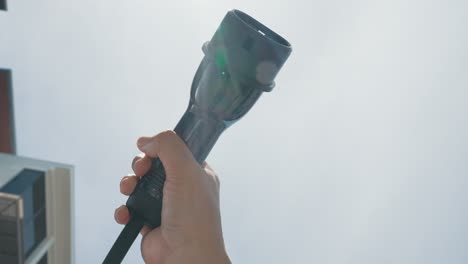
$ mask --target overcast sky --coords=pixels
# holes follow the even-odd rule
[[[185,109],[188,99],[191,80],[202,57],[201,44],[209,40],[227,11],[236,8],[243,10],[278,32],[293,44],[293,53],[276,80],[278,84],[272,93],[264,95],[248,115],[224,134],[207,159],[221,178],[222,213],[226,246],[234,263],[308,263],[353,264],[394,263],[403,264],[468,263],[468,223],[468,1],[422,1],[394,0],[383,1],[245,0],[229,1],[83,0],[79,1],[47,0],[8,0],[9,12],[0,12],[0,68],[12,68],[18,154],[72,164],[75,168],[76,242],[76,263],[98,263],[102,260],[121,229],[113,220],[114,209],[125,202],[118,189],[121,177],[130,172],[130,163],[137,151],[135,144],[137,137],[173,128]],[[124,263],[141,263],[139,245],[134,244]]]

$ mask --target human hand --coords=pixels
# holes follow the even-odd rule
[[[161,226],[152,230],[146,226],[142,228],[141,233],[143,237],[141,245],[142,256],[146,263],[183,264],[187,263],[202,264],[220,264],[231,263],[225,250],[222,232],[219,202],[219,180],[214,171],[205,163],[200,167],[183,141],[173,131],[165,131],[153,137],[142,137],[138,139],[137,145],[144,155],[135,157],[132,163],[132,167],[135,174],[123,177],[120,186],[120,192],[127,196],[132,193],[138,181],[149,169],[151,165],[151,158],[160,158],[166,171],[166,179],[163,191],[163,200]],[[115,210],[115,220],[120,224],[126,224],[131,218],[127,207],[123,205]]]

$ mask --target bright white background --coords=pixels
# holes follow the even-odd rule
[[[135,142],[138,137],[174,127],[186,106],[192,77],[202,56],[200,45],[211,37],[227,10],[238,8],[252,15],[288,39],[294,46],[293,54],[278,77],[276,89],[263,97],[247,116],[223,135],[208,159],[220,175],[222,184],[222,212],[226,246],[234,263],[412,263],[468,263],[468,1],[422,1],[394,0],[382,1],[296,0],[221,1],[91,0],[72,1],[46,0],[8,0],[10,11],[0,13],[0,67],[12,69],[13,73],[18,154],[74,164],[76,168],[76,263],[100,263],[121,229],[113,220],[114,209],[126,200],[118,191],[120,178],[130,171],[130,162],[136,153]],[[126,258],[126,263],[140,263],[139,247],[136,243]]]

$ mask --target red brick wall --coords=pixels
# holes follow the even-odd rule
[[[10,110],[9,85],[10,77],[8,71],[4,71],[0,70],[0,152],[13,153],[12,138],[13,135],[11,134],[12,130],[11,127],[12,123]]]

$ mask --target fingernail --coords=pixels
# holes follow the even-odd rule
[[[137,141],[137,146],[140,148],[149,143],[151,139],[152,138],[144,137],[140,137]]]
[[[152,141],[149,142],[141,147],[141,150],[146,153],[150,152],[152,150],[156,147],[156,142]]]

